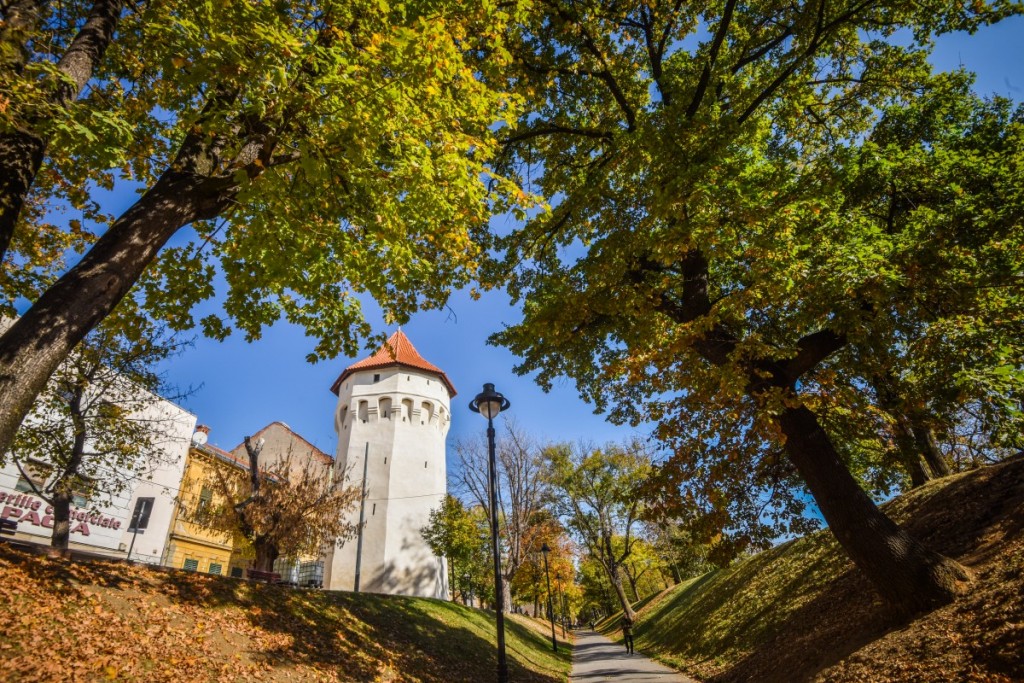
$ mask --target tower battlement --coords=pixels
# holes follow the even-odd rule
[[[447,598],[445,559],[435,557],[419,532],[429,523],[429,512],[440,506],[446,492],[445,438],[450,424],[450,401],[456,391],[444,372],[421,357],[403,332],[397,331],[377,353],[346,368],[330,388],[338,397],[333,422],[338,436],[336,464],[349,486],[365,487],[361,553],[356,538],[333,550],[327,557],[325,585],[334,590],[355,590],[358,554],[359,586],[360,591]],[[351,514],[358,523],[358,509]]]

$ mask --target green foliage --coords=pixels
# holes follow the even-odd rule
[[[556,445],[545,449],[546,477],[553,489],[552,508],[591,558],[599,563],[623,607],[628,610],[628,598],[622,586],[624,564],[629,561],[637,542],[635,535],[646,504],[640,492],[652,469],[650,455],[638,439],[621,446],[610,444],[602,448],[575,447]]]
[[[79,508],[102,507],[133,486],[135,479],[147,477],[171,456],[165,449],[182,430],[177,409],[157,394],[169,390],[153,367],[180,350],[183,343],[145,320],[127,303],[86,338],[56,371],[17,432],[10,452],[0,458],[0,464],[11,458],[32,484],[33,492],[52,504],[55,496],[70,497]]]
[[[125,8],[112,42],[83,95],[66,106],[49,105],[45,96],[55,68],[89,3],[44,4],[45,15],[26,46],[29,64],[22,70],[0,70],[5,105],[0,108],[0,132],[27,126],[48,143],[47,153],[18,226],[0,286],[7,311],[19,296],[34,300],[65,267],[64,251],[83,248],[115,221],[99,188],[151,190],[161,180],[182,172],[212,181],[199,192],[221,207],[195,223],[180,245],[164,252],[144,278],[140,295],[147,308],[178,330],[193,328],[192,310],[199,301],[223,296],[225,310],[202,320],[203,333],[220,339],[238,328],[250,340],[280,317],[304,326],[318,341],[310,360],[355,353],[370,330],[360,310],[360,294],[375,298],[389,321],[403,321],[420,306],[440,307],[453,289],[468,283],[487,244],[486,225],[491,209],[527,201],[524,195],[485,166],[495,151],[495,123],[518,112],[518,97],[490,85],[507,59],[502,36],[521,10],[517,4],[477,3],[471,9],[445,0],[400,3],[312,1],[260,3],[168,0]],[[214,290],[217,272],[223,275],[226,289]],[[69,220],[54,220],[62,210]]]
[[[548,388],[559,375],[574,379],[581,394],[619,423],[654,421],[668,457],[649,493],[667,517],[685,522],[699,543],[714,542],[718,560],[813,526],[776,417],[799,406],[812,410],[870,486],[882,494],[893,486],[892,462],[856,442],[884,437],[887,420],[869,386],[879,375],[894,376],[905,404],[939,426],[969,399],[992,407],[994,431],[1012,433],[1020,393],[1011,369],[1021,366],[1021,253],[1020,117],[1003,101],[984,102],[971,95],[964,74],[932,77],[925,59],[932,34],[971,29],[1021,9],[1006,2],[949,7],[934,3],[701,4],[619,3],[612,12],[597,3],[559,3],[529,26],[515,55],[531,108],[508,133],[504,162],[556,205],[501,241],[505,258],[490,265],[524,307],[524,320],[491,337],[524,358],[517,370]],[[916,36],[904,46],[887,39],[903,28]]]
[[[482,508],[476,507],[468,508],[455,496],[447,494],[440,508],[431,510],[429,524],[420,532],[436,556],[448,558],[453,597],[458,589],[465,601],[467,592],[475,592],[477,596],[493,598],[493,578],[488,581],[490,554],[490,540],[488,520]]]

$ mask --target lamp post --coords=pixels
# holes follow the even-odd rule
[[[462,574],[463,584],[463,597],[464,605],[472,606],[471,575],[467,573]]]
[[[563,637],[564,639],[566,637],[565,628],[565,619],[564,603],[562,599],[561,582],[561,577],[560,573],[556,572],[556,591],[558,591],[559,596],[558,600],[562,618],[560,620]]]
[[[551,622],[551,634],[553,651],[557,653],[557,643],[555,629],[550,579],[547,557],[550,549],[545,542],[541,547],[541,551],[544,559],[545,572],[547,584],[547,595],[548,611]]]
[[[497,670],[498,683],[508,683],[508,670],[505,647],[503,611],[504,607],[503,590],[498,539],[497,495],[497,481],[495,455],[495,434],[493,426],[493,418],[510,407],[510,402],[501,394],[495,391],[493,383],[485,383],[482,391],[470,402],[469,409],[486,417],[488,424],[487,434],[488,440],[488,456],[491,517],[491,529],[494,571],[495,577],[497,636],[498,659]]]

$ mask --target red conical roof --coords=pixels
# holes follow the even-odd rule
[[[452,383],[441,369],[425,360],[415,348],[403,332],[399,328],[376,353],[369,357],[355,363],[346,368],[331,386],[331,391],[337,395],[342,382],[353,373],[360,371],[397,366],[404,366],[437,374],[448,389],[451,398],[457,393]]]

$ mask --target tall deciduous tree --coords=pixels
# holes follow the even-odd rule
[[[515,115],[516,98],[490,86],[506,61],[502,35],[519,10],[517,2],[464,4],[440,0],[404,2],[305,0],[271,3],[244,3],[168,0],[134,5],[119,2],[55,3],[26,0],[3,5],[3,105],[0,109],[0,201],[6,221],[21,208],[4,264],[4,302],[25,296],[34,303],[0,339],[0,450],[5,450],[32,401],[63,358],[142,278],[146,306],[176,329],[192,327],[191,306],[214,295],[215,263],[227,282],[223,317],[210,314],[200,322],[206,334],[222,339],[235,325],[251,340],[259,337],[263,327],[284,316],[320,339],[311,360],[355,351],[370,331],[361,313],[358,293],[373,295],[389,319],[402,320],[420,306],[442,306],[452,288],[466,283],[476,269],[490,210],[523,195],[488,172],[496,120]],[[139,189],[138,199],[119,215],[108,216],[93,191],[115,186]],[[68,243],[79,245],[78,232],[95,241],[80,260],[51,284],[49,276]],[[49,223],[59,209],[82,213],[59,227]],[[78,34],[88,46],[85,62],[78,61]],[[176,246],[165,250],[169,240],[189,225]]]
[[[171,445],[173,435],[182,429],[175,421],[179,414],[158,394],[168,389],[154,367],[182,348],[180,343],[157,327],[150,325],[126,306],[89,334],[57,369],[16,434],[10,454],[33,492],[53,507],[51,546],[62,551],[68,548],[71,527],[70,514],[72,505],[87,509],[109,503],[113,497],[131,488],[135,479],[147,476],[168,457],[161,449]]]
[[[541,472],[541,447],[515,420],[506,417],[502,421],[505,428],[499,436],[496,450],[498,493],[497,491],[499,528],[497,532],[502,546],[504,603],[507,610],[512,606],[511,586],[520,568],[541,545],[537,540],[546,532],[544,509],[546,501],[546,488]],[[481,440],[456,442],[455,450],[460,460],[460,484],[476,503],[490,515],[487,443]]]
[[[948,602],[963,586],[964,568],[926,549],[882,514],[852,476],[818,417],[823,405],[843,395],[835,366],[848,346],[895,342],[896,322],[921,316],[917,292],[933,304],[941,291],[942,274],[964,273],[975,286],[988,280],[967,254],[982,255],[1000,274],[998,288],[1010,272],[1019,192],[1008,182],[1021,157],[1012,125],[986,143],[983,124],[962,151],[975,176],[957,200],[945,162],[952,160],[923,137],[912,149],[941,173],[914,172],[934,189],[923,204],[903,204],[904,183],[848,193],[852,179],[882,147],[861,148],[882,106],[903,96],[912,101],[931,87],[926,57],[930,36],[952,30],[970,30],[1020,8],[1004,3],[958,4],[832,0],[792,4],[769,2],[627,2],[614,4],[550,1],[524,34],[516,75],[533,96],[531,109],[506,136],[509,167],[515,167],[558,206],[505,239],[513,295],[524,301],[525,320],[494,337],[525,358],[518,371],[535,372],[544,386],[563,373],[576,379],[582,394],[621,420],[655,419],[681,461],[701,451],[705,476],[719,477],[730,460],[784,479],[790,467],[809,488],[838,541],[890,604],[906,613]],[[985,297],[966,286],[948,303],[950,323]],[[888,38],[905,28],[909,40],[900,45]],[[993,352],[982,364],[989,369],[1000,365]]]
[[[467,509],[457,497],[447,494],[440,508],[431,510],[428,525],[421,530],[422,535],[437,556],[447,558],[453,602],[456,598],[457,588],[461,587],[463,603],[467,605],[468,585],[479,572],[479,566],[486,566],[489,535],[486,529],[487,523],[480,508]]]
[[[320,461],[311,454],[304,457],[295,455],[293,451],[275,455],[270,466],[261,468],[260,462],[263,440],[254,442],[247,436],[244,441],[250,467],[243,469],[214,468],[218,496],[223,502],[208,516],[207,524],[233,534],[251,546],[254,556],[253,569],[270,572],[278,557],[319,556],[326,546],[342,543],[355,535],[358,525],[349,521],[349,513],[359,500],[360,490],[355,486],[343,487],[343,477],[335,477],[333,467]]]
[[[555,491],[552,504],[592,557],[600,563],[626,615],[635,620],[635,615],[623,585],[624,566],[633,552],[644,506],[641,490],[652,470],[650,455],[638,440],[620,446],[611,444],[603,448],[556,446],[545,449],[546,477]]]

